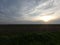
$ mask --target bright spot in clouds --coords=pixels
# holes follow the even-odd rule
[[[39,16],[32,18],[28,19],[31,21],[31,20],[34,21],[39,21],[50,22],[53,20],[55,20],[59,18],[58,16],[54,15],[42,15],[44,16]]]
[[[41,20],[45,22],[48,22],[52,20],[55,20],[57,18],[54,16],[41,16],[40,19]]]

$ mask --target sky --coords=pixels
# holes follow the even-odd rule
[[[60,0],[0,0],[0,24],[60,24]]]

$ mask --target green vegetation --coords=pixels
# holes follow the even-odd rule
[[[0,45],[60,45],[60,32],[59,31],[57,32],[52,32],[48,31],[50,32],[44,31],[46,32],[24,32],[12,33],[0,34]]]

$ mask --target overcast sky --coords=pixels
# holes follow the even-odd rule
[[[0,24],[60,24],[60,0],[0,0]],[[57,17],[57,18],[48,22],[41,21],[40,18],[41,16],[45,16],[46,14],[48,16],[49,15]]]

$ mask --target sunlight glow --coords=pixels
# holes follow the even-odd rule
[[[51,20],[56,19],[56,17],[54,16],[41,16],[40,19],[41,20],[45,22],[47,22]]]

